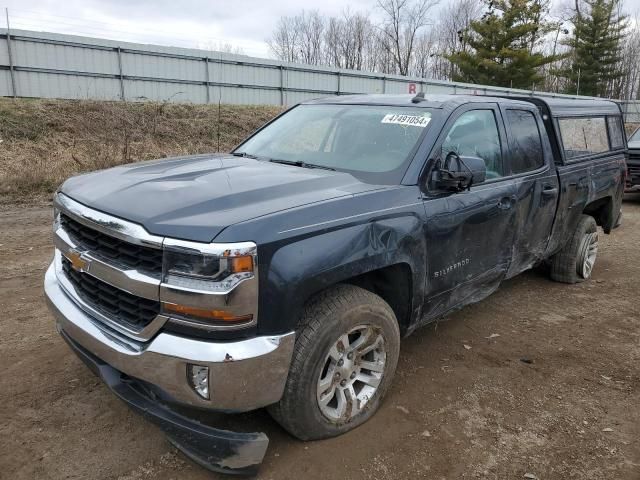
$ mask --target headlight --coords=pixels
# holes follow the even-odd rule
[[[171,285],[188,289],[206,292],[221,292],[228,291],[244,280],[253,277],[254,267],[253,255],[246,255],[230,256],[232,252],[221,252],[221,254],[213,254],[202,252],[197,253],[178,250],[172,250],[166,249],[163,258],[164,282]]]
[[[205,280],[213,280],[218,276],[221,264],[219,256],[200,253],[190,253],[179,251],[166,250],[163,257],[165,277],[174,275],[181,276],[185,276]]]
[[[190,326],[206,327],[213,324],[252,324],[255,320],[254,314],[257,307],[257,263],[257,249],[255,244],[251,242],[232,244],[202,244],[170,239],[165,239],[163,247],[163,275],[160,295],[163,311],[176,322],[180,319],[191,321]],[[239,286],[243,281],[249,281],[245,286]]]

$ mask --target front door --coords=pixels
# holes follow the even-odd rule
[[[450,151],[460,155],[481,157],[487,166],[486,182],[472,186],[468,191],[447,194],[434,191],[434,185],[429,185],[429,194],[425,200],[426,217],[425,230],[427,250],[425,321],[441,316],[451,310],[482,299],[494,291],[505,276],[510,263],[512,243],[514,236],[514,187],[505,170],[506,135],[500,111],[496,104],[474,104],[463,107],[454,113],[447,123],[437,143],[432,158],[445,158]]]

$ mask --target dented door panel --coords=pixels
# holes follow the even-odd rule
[[[512,262],[509,269],[508,278],[530,268],[545,258],[545,253],[548,245],[555,216],[558,198],[558,179],[555,171],[547,170],[518,178],[514,183],[515,195],[515,222],[517,226],[513,246]]]
[[[511,259],[511,246],[514,235],[514,187],[511,181],[505,180],[476,186],[469,191],[427,200],[425,204],[428,214],[425,230],[427,253],[427,271],[426,286],[427,298],[424,311],[425,321],[442,316],[450,310],[468,303],[480,300],[493,292],[505,276]]]

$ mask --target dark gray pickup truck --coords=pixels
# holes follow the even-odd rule
[[[503,281],[539,264],[548,263],[551,279],[572,284],[590,278],[598,250],[598,228],[609,234],[619,220],[627,151],[620,110],[614,102],[469,96],[419,96],[348,96],[312,101],[293,107],[250,136],[230,154],[183,157],[123,166],[68,179],[55,195],[55,257],[45,277],[45,290],[61,336],[116,395],[164,429],[172,443],[205,468],[226,472],[253,473],[261,462],[269,441],[263,433],[231,432],[198,422],[189,416],[190,408],[239,413],[263,407],[289,432],[302,440],[332,437],[357,427],[374,414],[391,385],[403,335],[493,293]]]

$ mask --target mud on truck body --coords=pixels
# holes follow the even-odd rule
[[[392,381],[403,335],[495,292],[501,282],[541,263],[548,263],[552,279],[573,284],[589,278],[598,252],[598,227],[608,234],[618,220],[624,187],[626,146],[620,110],[614,102],[462,96],[341,96],[308,102],[289,109],[249,137],[230,154],[193,156],[132,164],[68,179],[55,195],[55,257],[45,276],[45,289],[60,335],[118,397],[161,427],[176,446],[204,467],[224,472],[255,473],[269,442],[263,433],[231,432],[198,422],[184,412],[194,408],[227,413],[264,408],[290,433],[303,440],[332,437],[357,427],[374,415]]]

